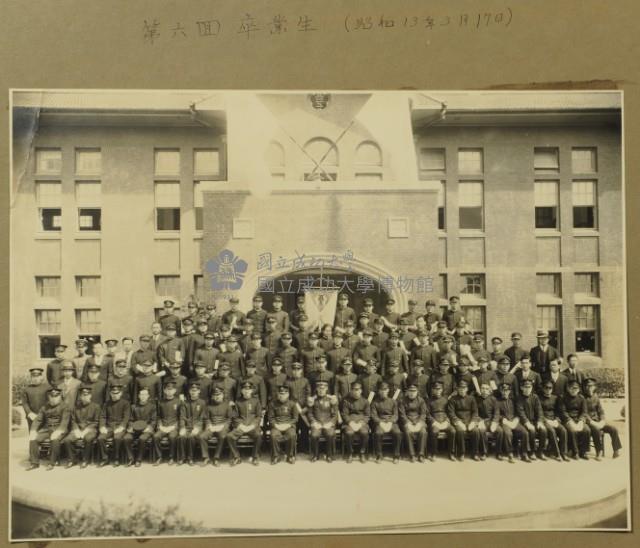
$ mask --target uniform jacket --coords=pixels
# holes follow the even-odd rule
[[[335,425],[337,421],[338,407],[338,402],[328,395],[323,397],[316,397],[312,405],[308,409],[308,417],[311,422],[316,421],[323,424],[330,422]]]
[[[400,418],[403,423],[409,422],[414,423],[421,421],[426,424],[427,418],[427,402],[419,395],[414,399],[412,400],[406,397],[399,403],[399,414]]]
[[[310,373],[309,378],[311,388],[314,393],[316,389],[316,385],[318,381],[326,381],[328,384],[328,392],[333,395],[334,391],[335,376],[333,372],[327,370],[323,371],[314,371]]]
[[[266,319],[272,317],[276,319],[276,328],[282,332],[286,332],[289,331],[289,315],[283,309],[278,311],[270,311],[266,313]]]
[[[218,387],[222,389],[224,394],[224,399],[227,401],[235,401],[236,389],[237,381],[229,376],[224,378],[220,377],[218,378],[214,378],[212,382],[211,389],[213,392],[213,388]]]
[[[497,400],[497,404],[498,410],[500,417],[511,421],[518,416],[514,399],[510,396],[505,400],[501,395]]]
[[[84,369],[82,375],[82,380],[85,381],[88,379],[87,373],[89,366],[98,365],[100,371],[99,376],[100,379],[106,381],[112,373],[113,369],[113,359],[105,354],[103,354],[99,360],[96,356],[90,356],[85,362]]]
[[[30,413],[38,413],[42,407],[44,407],[47,403],[47,392],[51,387],[45,380],[38,385],[28,385],[23,391],[21,399],[22,406],[26,415]]]
[[[205,427],[207,428],[211,425],[225,424],[229,425],[235,416],[235,408],[228,400],[223,400],[222,402],[218,403],[213,402],[209,405],[207,407],[204,418],[205,422]]]
[[[254,397],[252,397],[247,400],[243,399],[239,399],[235,404],[237,414],[234,420],[234,426],[241,424],[252,425],[259,427],[262,417],[262,408],[258,399]]]
[[[371,359],[375,359],[379,363],[381,358],[380,351],[376,345],[370,344],[366,345],[363,343],[359,343],[356,347],[353,353],[353,357],[352,357],[354,365],[361,370],[365,370],[365,366],[359,365],[356,360],[363,360],[368,363]]]
[[[170,400],[164,399],[158,402],[157,407],[157,415],[158,425],[167,426],[177,426],[179,422],[181,411],[182,413],[182,402],[176,395]]]
[[[98,379],[94,382],[86,381],[82,383],[82,387],[90,387],[92,391],[92,402],[97,403],[101,408],[104,403],[106,398],[106,381]]]
[[[178,336],[180,334],[181,326],[181,321],[179,317],[172,313],[170,314],[162,314],[158,320],[162,327],[162,329],[165,333],[169,326],[175,326],[176,332]]]
[[[372,402],[370,407],[371,411],[371,418],[374,423],[385,422],[398,422],[398,406],[396,401],[389,397],[383,398],[376,396]]]
[[[560,398],[564,396],[567,391],[568,378],[561,372],[558,372],[557,377],[554,379],[552,372],[548,372],[547,375],[542,377],[544,381],[551,380],[554,385],[553,389],[553,393]]]
[[[268,376],[271,369],[272,360],[272,356],[268,350],[262,346],[258,349],[249,348],[245,355],[245,361],[253,360],[256,364],[256,373],[264,378]]]
[[[115,402],[109,399],[102,408],[102,410],[99,423],[100,427],[106,427],[114,429],[121,426],[126,428],[129,422],[131,409],[130,402],[122,398]]]
[[[201,361],[205,363],[205,372],[210,373],[214,372],[215,368],[215,363],[217,359],[219,361],[220,350],[214,347],[210,348],[203,347],[197,349],[195,353],[194,361]]]
[[[365,423],[369,421],[371,413],[369,401],[364,397],[360,397],[356,399],[351,395],[349,395],[342,400],[342,408],[341,412],[343,419],[346,423],[353,421],[364,421]]]
[[[548,397],[544,395],[540,396],[540,402],[544,418],[551,420],[560,419],[561,417],[561,398],[554,394],[552,394]]]
[[[435,349],[430,345],[415,346],[411,352],[411,357],[410,361],[412,362],[417,359],[421,359],[424,363],[424,367],[426,372],[434,371],[437,365],[438,359],[437,353]],[[413,369],[410,364],[410,369]]]
[[[444,395],[438,398],[432,398],[427,401],[428,417],[429,423],[432,423],[433,421],[442,422],[448,422],[449,418],[448,413],[448,405],[449,401],[447,397]]]
[[[547,346],[544,351],[539,345],[532,348],[529,352],[532,364],[532,369],[537,372],[543,377],[549,370],[550,362],[560,357],[558,350],[551,346]]]
[[[237,385],[236,398],[236,402],[241,396],[241,387],[244,382],[248,381],[252,383],[254,387],[253,395],[258,398],[263,409],[266,409],[267,399],[267,392],[266,385],[262,376],[260,376],[257,373],[249,377],[244,377]]]
[[[399,372],[409,372],[408,359],[407,355],[403,349],[399,347],[388,349],[388,350],[382,353],[381,371],[384,376],[388,370],[389,364],[391,361],[396,360],[399,362]]]
[[[345,323],[349,320],[353,320],[354,324],[358,322],[356,316],[354,309],[348,306],[344,308],[337,307],[336,309],[334,321],[334,327],[345,328]]]
[[[37,432],[42,432],[46,431],[51,432],[55,430],[60,430],[64,432],[68,431],[71,409],[63,402],[61,402],[57,405],[53,406],[48,403],[43,406],[39,411],[37,416],[32,425],[32,429]]]
[[[134,392],[133,401],[137,401],[139,390],[143,387],[148,388],[149,392],[150,400],[154,402],[162,397],[162,383],[161,378],[153,374],[147,376],[143,375],[136,377],[134,385]]]
[[[253,309],[248,312],[247,313],[246,317],[252,321],[254,328],[254,332],[261,334],[265,331],[265,320],[267,316],[267,312],[262,308],[258,310]]]
[[[443,397],[447,398],[453,393],[454,389],[454,381],[453,376],[449,373],[441,373],[437,372],[432,374],[429,383],[429,395],[432,392],[433,386],[436,381],[439,381],[443,383],[443,391],[442,393]]]
[[[71,413],[71,430],[78,429],[83,430],[88,427],[95,431],[97,430],[100,418],[101,408],[96,403],[90,402],[86,405],[80,403],[75,407],[73,409]]]
[[[157,407],[155,402],[150,399],[143,405],[139,404],[134,404],[131,409],[130,423],[143,420],[153,429],[155,429],[157,422]]]
[[[382,378],[379,374],[375,373],[370,374],[366,373],[367,374],[360,375],[359,379],[362,384],[362,396],[367,398],[370,392],[376,393],[381,382],[382,382]]]
[[[542,379],[539,373],[536,372],[531,369],[528,373],[526,379],[524,375],[524,370],[518,368],[515,373],[516,378],[518,382],[518,389],[521,393],[521,388],[524,380],[527,379],[533,381],[533,393],[541,393],[542,387]]]
[[[230,368],[230,376],[236,379],[240,379],[246,375],[244,357],[240,349],[236,348],[233,352],[226,351],[219,354],[220,363],[225,362],[229,364]]]
[[[181,411],[179,415],[179,427],[190,430],[196,427],[202,430],[204,426],[204,418],[207,405],[205,401],[200,398],[193,400],[191,398],[187,398],[183,403]]]
[[[590,396],[585,396],[587,410],[587,414],[590,420],[598,422],[605,419],[605,413],[599,398],[595,393],[594,395]]]
[[[331,371],[335,373],[339,372],[342,362],[346,358],[351,358],[351,354],[349,350],[343,346],[338,348],[334,347],[327,352],[328,368]]]
[[[529,352],[525,349],[520,347],[517,348],[512,346],[505,350],[505,355],[509,358],[511,363],[511,368],[524,357],[529,356]]]
[[[281,402],[277,399],[273,399],[269,404],[267,415],[270,425],[281,424],[285,424],[296,425],[298,420],[299,413],[295,402],[292,402],[290,399],[285,402]]]
[[[317,358],[322,356],[326,356],[326,352],[319,345],[314,348],[308,347],[301,351],[300,354],[301,363],[303,364],[305,376],[312,372],[315,368]]]
[[[335,393],[339,400],[341,400],[347,396],[350,392],[352,383],[358,380],[358,376],[354,373],[347,374],[336,375],[334,383],[334,387]]]
[[[476,395],[476,401],[478,408],[478,414],[481,419],[495,422],[499,422],[500,415],[497,400],[494,395],[491,394],[484,398],[480,395]]]
[[[588,415],[586,399],[580,394],[573,396],[567,393],[562,398],[561,410],[563,421],[566,422],[571,419],[577,422],[581,420],[586,420]]]
[[[287,377],[286,373],[281,373],[277,375],[271,375],[267,378],[266,382],[268,399],[274,399],[277,395],[277,391],[278,387],[286,385]]]
[[[462,396],[458,394],[454,394],[449,400],[447,408],[447,413],[452,423],[460,420],[467,425],[471,422],[478,421],[479,419],[477,403],[475,397],[469,394]]]
[[[290,399],[295,402],[298,402],[303,407],[305,407],[307,399],[311,394],[311,387],[309,381],[304,376],[296,379],[292,378],[287,379],[286,384],[290,389]]]
[[[528,396],[520,395],[517,400],[516,406],[518,415],[522,423],[530,422],[536,424],[543,419],[544,415],[539,397],[533,392]]]

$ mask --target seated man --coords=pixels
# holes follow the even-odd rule
[[[131,466],[135,462],[135,467],[140,467],[142,462],[147,444],[151,439],[155,430],[157,419],[156,401],[151,399],[149,387],[143,386],[138,391],[138,402],[132,406],[130,423],[124,438],[124,444],[128,459],[127,466]],[[133,443],[136,438],[138,440],[137,451],[134,459]]]
[[[400,456],[400,447],[402,439],[402,435],[398,425],[398,406],[396,400],[389,397],[390,385],[384,381],[379,384],[377,393],[371,404],[371,417],[374,429],[374,439],[376,451],[376,464],[382,461],[382,444],[384,435],[390,433],[393,440],[393,463],[398,464]]]
[[[205,401],[200,398],[200,382],[195,379],[189,382],[188,396],[183,404],[179,419],[178,456],[178,464],[182,464],[186,460],[190,466],[194,466],[194,457],[196,441],[200,439],[200,435],[204,428],[204,417],[207,405]]]
[[[157,415],[157,429],[153,436],[154,450],[156,460],[154,464],[156,466],[162,463],[161,441],[166,438],[169,442],[170,449],[169,464],[175,463],[178,435],[178,426],[179,420],[182,410],[182,401],[176,395],[176,382],[168,378],[163,385],[164,398],[158,402]]]
[[[77,404],[71,411],[71,426],[69,434],[65,437],[63,442],[69,459],[66,468],[70,468],[77,463],[76,453],[74,447],[78,441],[83,441],[81,468],[85,468],[88,464],[95,439],[96,439],[101,410],[100,406],[92,401],[92,388],[89,386],[82,386],[79,391],[79,396]]]
[[[254,389],[252,382],[245,381],[241,386],[241,396],[235,403],[237,414],[233,421],[233,429],[227,436],[228,444],[233,457],[231,463],[232,466],[240,463],[241,461],[237,445],[238,440],[244,435],[249,436],[253,441],[253,450],[250,462],[256,466],[259,464],[259,457],[262,440],[262,435],[260,425],[263,415],[261,406],[259,400],[253,395]]]
[[[530,378],[522,379],[522,383],[520,387],[521,393],[516,402],[516,410],[522,424],[529,432],[530,445],[529,458],[534,462],[537,458],[534,451],[536,435],[538,437],[539,447],[538,457],[542,460],[547,460],[542,449],[546,446],[547,438],[547,430],[543,420],[544,415],[538,395],[533,393],[534,381]]]
[[[426,431],[427,409],[427,404],[423,398],[419,393],[417,382],[409,382],[405,397],[401,402],[399,406],[400,421],[403,428],[411,462],[415,462],[416,454],[419,462],[424,462],[425,458],[427,433]]]
[[[270,427],[272,451],[272,455],[271,464],[276,464],[282,459],[282,451],[281,444],[285,441],[285,449],[287,461],[292,464],[295,462],[295,449],[297,438],[297,433],[298,411],[296,404],[290,400],[290,388],[286,385],[278,387],[278,393],[277,398],[269,403],[268,412],[268,418]]]
[[[586,423],[588,415],[586,399],[580,393],[580,388],[578,380],[568,381],[568,393],[563,396],[561,412],[564,426],[567,430],[572,451],[572,455],[575,460],[581,459],[588,460],[587,452],[589,447],[589,440],[590,430]]]
[[[51,470],[58,464],[60,452],[60,443],[68,428],[70,414],[70,410],[62,401],[62,390],[52,386],[47,392],[47,403],[40,409],[31,426],[29,438],[30,465],[28,470],[39,468],[39,459],[40,445],[44,442],[50,442],[50,457],[47,470]]]
[[[465,437],[470,437],[472,458],[475,460],[480,460],[478,453],[479,437],[479,433],[478,426],[479,420],[477,404],[475,398],[468,394],[468,383],[465,379],[461,379],[458,383],[456,393],[449,400],[447,410],[450,420],[456,431],[456,440],[455,444],[458,455],[458,460],[464,461],[465,453]]]
[[[521,425],[516,410],[515,403],[512,397],[511,392],[512,384],[509,382],[504,382],[500,384],[500,395],[498,399],[498,410],[500,418],[500,422],[503,432],[503,452],[497,459],[502,460],[503,454],[506,451],[509,463],[514,463],[514,441],[520,441],[521,450],[523,454],[522,459],[526,462],[531,462],[528,456],[530,450],[528,430]]]
[[[547,433],[547,445],[550,438],[555,452],[554,457],[556,461],[570,461],[566,454],[567,450],[567,432],[560,420],[561,414],[561,398],[553,393],[554,387],[553,381],[549,379],[543,382],[542,387],[542,393],[540,400],[543,413],[543,420]],[[549,448],[546,446],[541,449],[545,451]]]
[[[203,467],[211,462],[208,456],[208,443],[210,439],[216,438],[217,442],[213,462],[213,466],[219,466],[219,462],[226,438],[231,426],[231,422],[235,417],[235,409],[230,401],[224,398],[224,390],[217,386],[213,388],[211,404],[207,408],[204,419],[205,421],[205,427],[200,436],[201,451],[204,458]]]
[[[338,409],[338,397],[328,395],[328,381],[319,379],[316,383],[316,396],[313,401],[312,405],[308,406],[308,415],[310,426],[311,462],[317,461],[319,457],[319,441],[321,436],[324,435],[326,440],[326,446],[327,462],[332,462],[335,452],[335,430],[339,414]]]
[[[434,461],[437,450],[437,442],[439,432],[446,432],[448,456],[450,460],[455,461],[454,449],[455,433],[455,429],[451,424],[449,417],[447,413],[448,399],[443,393],[443,381],[437,380],[431,384],[431,397],[427,402],[429,427],[428,444],[427,448],[429,460]]]
[[[497,400],[494,395],[489,381],[480,382],[480,394],[476,396],[479,417],[478,428],[480,435],[480,460],[486,460],[489,449],[489,433],[494,433],[495,437],[495,445],[496,457],[500,457],[503,440],[503,431],[500,425],[500,418]]]
[[[370,403],[366,398],[362,397],[362,382],[356,381],[351,384],[351,392],[342,401],[342,408],[341,412],[344,423],[344,432],[347,455],[346,457],[347,463],[351,463],[353,459],[353,438],[357,435],[360,439],[360,462],[364,463],[366,459],[367,450],[369,435]]]
[[[595,460],[600,461],[604,451],[604,434],[609,434],[611,440],[613,451],[613,458],[618,458],[620,454],[620,450],[622,446],[617,428],[610,423],[606,422],[604,410],[597,394],[597,384],[594,378],[587,378],[585,381],[585,389],[587,409],[587,414],[586,423],[590,430],[596,452]]]
[[[123,440],[130,418],[131,409],[130,404],[126,399],[122,398],[122,386],[118,383],[113,383],[110,387],[110,399],[104,404],[100,418],[99,427],[98,445],[100,449],[101,460],[99,464],[100,467],[106,466],[109,462],[109,457],[107,449],[107,440],[113,440],[113,450],[114,466],[119,466]]]

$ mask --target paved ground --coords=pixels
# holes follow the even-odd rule
[[[25,471],[27,440],[22,430],[13,434],[11,453],[11,469],[14,501],[47,508],[73,507],[79,500],[88,505],[95,504],[101,499],[108,503],[123,503],[131,496],[144,499],[161,507],[178,503],[182,514],[211,528],[229,530],[240,529],[265,530],[366,528],[402,524],[411,527],[422,524],[528,512],[532,513],[598,501],[620,493],[628,484],[629,465],[624,435],[622,440],[625,447],[621,458],[613,460],[607,437],[607,458],[601,462],[591,461],[516,463],[499,462],[492,458],[484,462],[457,463],[442,459],[422,464],[403,461],[395,466],[390,460],[381,463],[309,462],[306,455],[300,455],[295,466],[284,463],[271,467],[266,456],[258,468],[245,463],[236,467],[160,466],[144,465],[140,468],[65,469]],[[620,431],[624,434],[624,422],[617,422]]]

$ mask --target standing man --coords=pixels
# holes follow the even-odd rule
[[[101,467],[106,466],[109,462],[109,457],[107,449],[107,440],[113,439],[113,450],[114,466],[119,466],[123,440],[130,418],[131,409],[129,401],[122,398],[122,386],[116,382],[110,386],[110,397],[103,407],[100,418],[99,427],[98,445],[100,449],[101,460],[99,466]]]
[[[27,421],[29,431],[31,427],[41,408],[45,406],[47,402],[47,395],[51,386],[45,381],[43,373],[44,369],[37,365],[29,368],[30,377],[30,381],[29,385],[25,387],[21,397],[21,402]]]
[[[460,300],[458,296],[451,296],[449,300],[449,308],[444,312],[442,316],[442,320],[446,322],[448,331],[452,333],[456,326],[461,319],[464,320],[464,313],[460,309]]]
[[[57,387],[62,390],[62,398],[66,405],[71,409],[75,406],[78,390],[81,384],[81,381],[75,377],[76,372],[74,364],[69,360],[64,360],[62,367],[62,377]]]
[[[574,380],[578,382],[581,388],[581,389],[585,388],[585,376],[583,372],[578,370],[578,356],[575,354],[568,354],[567,359],[568,367],[562,371],[563,375],[570,381]]]
[[[350,320],[355,323],[357,319],[354,309],[348,306],[349,298],[346,293],[341,293],[338,297],[337,305],[334,322],[334,328],[344,329],[347,321]]]
[[[368,314],[369,322],[369,326],[373,327],[376,320],[381,317],[373,311],[374,306],[373,299],[366,297],[363,302],[363,313]]]
[[[390,297],[386,302],[385,313],[380,317],[383,322],[385,331],[390,332],[397,329],[399,325],[400,315],[395,311],[395,307],[396,301]]]
[[[222,319],[220,315],[216,311],[216,303],[211,303],[206,305],[206,314],[208,325],[208,331],[215,334],[220,331],[220,327],[222,323]]]
[[[437,313],[436,308],[436,301],[430,299],[425,302],[425,306],[426,312],[423,317],[426,323],[427,329],[430,332],[434,330],[437,324],[437,322],[441,320],[440,314]]]
[[[253,308],[247,313],[246,318],[251,320],[254,327],[253,334],[259,334],[261,339],[266,329],[265,322],[268,313],[263,308],[263,299],[261,295],[256,295],[253,297],[252,304]]]
[[[300,316],[306,316],[306,304],[305,295],[298,295],[296,299],[297,308],[289,313],[290,327],[294,333],[298,333],[300,330]]]
[[[245,314],[238,309],[239,301],[238,297],[232,296],[229,300],[230,307],[222,316],[222,323],[226,323],[230,325],[233,333],[240,333],[242,324],[245,318]]]
[[[166,333],[169,327],[172,326],[175,332],[179,334],[180,330],[181,321],[179,317],[174,313],[175,302],[170,299],[164,300],[164,310],[160,314],[158,320],[161,326],[163,331]],[[172,335],[175,337],[176,335]]]
[[[280,332],[284,333],[289,331],[290,326],[289,319],[289,315],[282,309],[283,303],[283,298],[279,295],[275,295],[273,299],[272,307],[272,311],[266,313],[266,318],[274,318],[276,321],[276,327]]]
[[[39,467],[39,460],[40,446],[43,442],[50,441],[50,456],[47,470],[51,470],[58,464],[60,452],[60,446],[62,439],[67,432],[70,415],[70,410],[62,401],[61,392],[58,388],[50,387],[47,393],[47,402],[39,411],[31,426],[29,437],[29,442],[30,464],[28,470],[32,470]]]
[[[112,374],[113,370],[113,359],[105,354],[104,348],[101,342],[94,342],[92,350],[94,354],[85,361],[85,369],[82,375],[82,379],[84,382],[87,378],[87,372],[89,367],[93,365],[98,365],[100,373],[98,377],[102,380],[107,381]]]
[[[408,311],[400,315],[400,319],[406,320],[408,326],[410,331],[414,331],[416,323],[417,317],[420,315],[416,312],[416,308],[419,302],[413,299],[409,299],[407,305],[408,303]]]
[[[76,376],[80,376],[84,368],[85,363],[88,357],[88,343],[86,339],[80,338],[75,341],[76,356],[71,360],[74,364],[76,372]]]
[[[65,361],[64,354],[68,346],[59,343],[54,349],[55,358],[46,364],[46,374],[47,382],[52,386],[56,386],[62,380],[62,366]]]
[[[408,352],[400,345],[400,336],[397,330],[392,330],[389,336],[389,343],[386,351],[382,352],[381,369],[381,375],[386,376],[388,364],[393,361],[398,361],[401,373],[408,373],[409,369],[408,364]]]
[[[519,366],[516,366],[515,374],[518,384],[519,391],[525,381],[530,380],[533,384],[533,390],[535,394],[540,394],[542,390],[542,379],[539,374],[531,369],[531,363],[529,355],[527,354],[522,356],[519,362]]]
[[[107,396],[106,385],[106,381],[99,378],[100,369],[97,365],[95,364],[87,366],[86,371],[87,378],[82,385],[89,387],[92,392],[92,401],[102,407]]]
[[[315,332],[310,332],[307,345],[305,348],[301,349],[300,356],[304,369],[305,376],[308,377],[314,370],[317,359],[322,356],[326,358],[326,352],[319,345],[319,335]]]
[[[70,418],[71,426],[69,434],[63,440],[67,455],[69,460],[65,468],[72,468],[77,462],[77,458],[75,450],[76,442],[83,441],[81,468],[85,468],[89,462],[94,442],[97,436],[101,410],[100,406],[91,401],[92,392],[90,387],[84,386],[80,389],[79,401],[77,405],[70,410]]]
[[[533,370],[540,374],[543,378],[550,372],[550,362],[560,358],[560,355],[557,349],[549,345],[549,336],[547,331],[543,330],[538,330],[537,335],[538,345],[534,347],[530,350],[530,354]]]
[[[511,334],[512,346],[507,349],[504,353],[509,358],[511,363],[511,367],[514,367],[517,363],[521,361],[524,356],[529,357],[529,352],[521,347],[521,342],[522,336],[520,332],[515,332]]]
[[[194,376],[193,365],[195,359],[195,354],[198,347],[198,339],[201,337],[193,331],[194,325],[191,319],[188,318],[182,321],[182,335],[180,339],[183,351],[182,374],[189,378]]]
[[[177,337],[177,332],[174,324],[172,323],[167,325],[165,332],[166,333],[166,337],[157,350],[157,362],[159,368],[167,368],[168,365],[175,362],[179,363],[181,367],[185,355],[183,341]]]
[[[142,365],[144,362],[149,360],[153,363],[156,358],[156,354],[151,348],[151,336],[144,334],[139,337],[140,348],[133,353],[129,362],[130,368],[130,373],[134,378],[140,376],[142,373]]]
[[[560,365],[559,360],[552,360],[550,363],[550,370],[545,377],[543,375],[543,381],[551,381],[553,386],[553,394],[561,398],[562,398],[567,391],[568,385],[568,379],[560,370]]]
[[[412,349],[410,359],[410,365],[409,369],[411,370],[412,368],[411,364],[415,363],[416,360],[420,360],[429,374],[436,369],[438,361],[438,354],[434,347],[429,344],[429,333],[423,329],[417,332],[418,344]]]
[[[272,356],[266,348],[262,346],[262,334],[254,332],[251,336],[251,341],[250,346],[245,355],[245,363],[249,362],[250,360],[254,362],[256,366],[256,373],[264,378],[267,378],[271,369]]]
[[[220,350],[214,347],[214,343],[215,337],[213,333],[206,333],[204,336],[204,346],[196,350],[195,355],[195,362],[203,363],[205,367],[205,373],[207,376],[211,376],[216,372],[219,360]]]
[[[359,370],[364,371],[368,362],[372,359],[380,362],[380,353],[379,348],[372,344],[373,332],[369,329],[365,329],[362,333],[362,340],[356,347],[353,353],[353,360],[358,366]]]

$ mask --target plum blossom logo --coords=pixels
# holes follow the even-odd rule
[[[242,287],[244,276],[248,268],[248,263],[238,257],[229,249],[224,249],[219,253],[217,257],[208,261],[206,265],[206,269],[211,275],[210,285],[213,290],[236,290]]]

